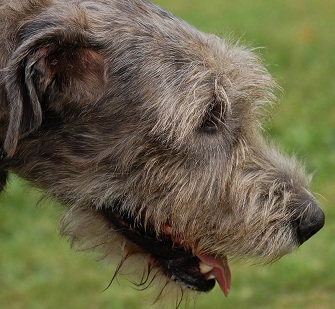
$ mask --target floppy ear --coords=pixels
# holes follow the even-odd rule
[[[34,131],[41,125],[43,118],[42,110],[49,109],[57,112],[72,106],[86,104],[96,100],[102,92],[102,88],[105,84],[105,64],[104,57],[98,45],[93,42],[89,35],[82,30],[71,27],[65,28],[55,27],[44,30],[40,33],[27,38],[22,43],[13,53],[7,64],[4,80],[7,98],[7,105],[9,117],[8,126],[3,149],[7,157],[11,157],[14,153],[19,139]]]

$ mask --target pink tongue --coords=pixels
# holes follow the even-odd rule
[[[218,283],[225,296],[228,296],[229,290],[230,292],[231,282],[231,272],[228,264],[228,260],[226,256],[223,260],[221,260],[215,259],[215,258],[209,255],[197,255],[201,262],[209,266],[214,267],[214,268],[209,274],[209,276],[213,275]]]

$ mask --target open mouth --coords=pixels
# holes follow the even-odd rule
[[[135,220],[129,214],[116,211],[114,208],[108,207],[101,210],[102,214],[108,222],[112,224],[115,229],[128,240],[136,245],[149,254],[155,263],[167,277],[184,287],[200,292],[207,292],[213,289],[217,282],[226,297],[229,292],[231,284],[231,274],[226,255],[221,260],[215,257],[207,254],[201,254],[193,255],[192,251],[192,247],[188,250],[181,246],[178,246],[178,242],[173,239],[171,226],[165,223],[162,227],[162,233],[158,239],[154,228],[147,224],[144,228],[144,223],[139,220]]]

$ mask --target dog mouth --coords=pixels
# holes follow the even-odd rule
[[[208,254],[199,254],[193,255],[191,246],[189,250],[179,245],[177,240],[172,237],[172,227],[168,224],[163,224],[162,229],[162,233],[158,237],[153,227],[147,224],[138,219],[134,220],[128,213],[121,213],[110,207],[106,207],[101,210],[103,216],[117,231],[129,241],[136,245],[149,254],[155,265],[160,268],[164,275],[184,287],[200,292],[207,292],[213,289],[217,281],[225,296],[228,296],[231,285],[231,274],[228,262],[227,255],[220,259]]]

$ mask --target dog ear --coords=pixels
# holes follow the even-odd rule
[[[105,84],[105,61],[100,47],[91,39],[89,35],[80,30],[69,27],[67,29],[54,27],[44,30],[40,33],[24,39],[22,44],[13,52],[7,66],[4,79],[7,96],[7,105],[9,117],[8,126],[3,148],[7,157],[11,157],[14,153],[19,139],[26,136],[37,129],[42,124],[43,110],[50,109],[58,112],[67,107],[73,107],[95,101],[103,91],[101,89]]]

